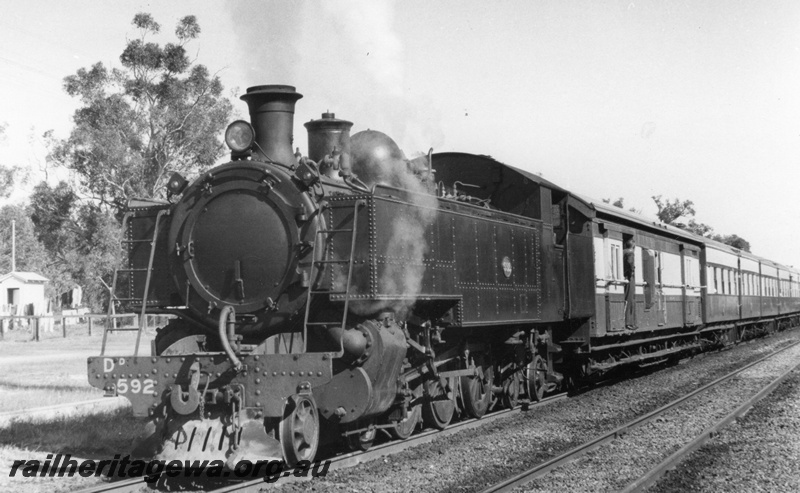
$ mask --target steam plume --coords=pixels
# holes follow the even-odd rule
[[[402,298],[402,301],[386,301],[356,305],[356,312],[366,315],[390,307],[400,315],[413,304],[420,293],[425,272],[424,258],[429,249],[425,235],[426,230],[436,219],[438,203],[436,197],[429,190],[426,166],[420,166],[421,160],[407,160],[404,154],[391,139],[383,133],[369,130],[355,134],[352,138],[353,171],[369,186],[380,184],[400,189],[406,192],[403,197],[412,206],[398,209],[398,215],[393,218],[387,251],[377,253],[387,260],[378,283],[379,293]]]

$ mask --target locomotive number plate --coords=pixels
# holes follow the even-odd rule
[[[143,393],[156,395],[154,392],[154,381],[150,378],[142,380],[135,378],[131,379],[121,378],[116,382],[116,387],[118,394],[123,394],[130,393],[134,394]]]

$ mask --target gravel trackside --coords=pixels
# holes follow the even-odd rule
[[[648,491],[658,493],[691,491],[724,492],[779,492],[800,491],[800,371],[796,370],[768,396],[758,403],[743,417],[726,427],[710,441],[693,453],[674,470],[669,472]]]
[[[411,491],[418,493],[433,491],[477,491],[545,461],[655,409],[729,372],[792,342],[800,337],[800,329],[791,329],[768,338],[749,342],[724,351],[710,353],[685,361],[678,365],[610,385],[601,385],[562,401],[472,430],[435,440],[430,443],[348,469],[328,472],[327,477],[306,482],[282,486],[278,491],[350,491],[370,492]],[[597,491],[599,485],[586,484],[578,490]],[[559,491],[573,491],[573,486]]]
[[[780,375],[800,363],[800,345],[788,350],[688,400],[654,420],[632,430],[623,436],[532,482],[514,491],[620,491],[707,429],[714,425]]]

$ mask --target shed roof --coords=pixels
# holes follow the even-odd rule
[[[24,272],[14,271],[16,272],[11,272],[0,277],[0,282],[3,282],[13,277],[23,282],[30,283],[44,283],[50,280],[38,274],[31,272]]]

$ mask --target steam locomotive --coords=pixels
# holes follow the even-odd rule
[[[368,449],[380,430],[404,440],[420,426],[443,429],[457,417],[482,417],[489,409],[536,400],[576,380],[634,366],[652,365],[796,323],[800,312],[799,271],[567,191],[546,180],[483,155],[440,153],[409,159],[386,134],[369,130],[350,135],[352,124],[329,113],[307,123],[308,157],[292,151],[293,113],[299,95],[292,86],[270,85],[249,88],[242,98],[249,106],[250,120],[231,123],[225,135],[232,159],[189,182],[176,173],[168,183],[168,202],[132,201],[124,218],[126,264],[114,273],[114,303],[146,313],[178,315],[156,333],[149,356],[139,353],[139,338],[133,355],[105,356],[106,335],[100,357],[88,358],[89,382],[109,394],[129,398],[134,415],[148,418],[147,434],[137,446],[136,454],[222,459],[232,466],[241,459],[283,458],[288,464],[313,459],[321,445],[342,440],[355,449]]]

